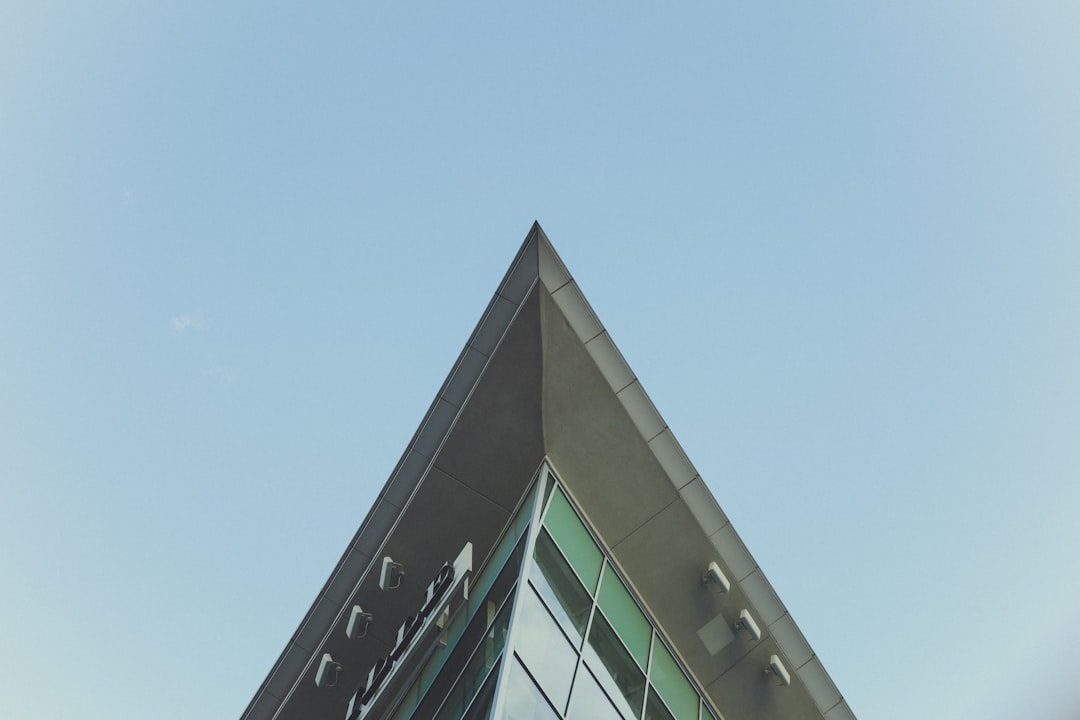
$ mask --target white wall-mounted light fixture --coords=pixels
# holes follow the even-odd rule
[[[385,591],[395,589],[400,587],[405,573],[403,565],[393,561],[390,556],[385,556],[382,562],[380,574],[379,585],[380,589]]]
[[[365,636],[373,620],[373,615],[362,610],[360,606],[354,605],[352,608],[346,630],[347,637],[351,639],[357,639]]]
[[[337,684],[342,669],[342,665],[334,660],[329,653],[324,653],[321,659],[315,678],[315,685],[320,688],[332,687]]]
[[[730,590],[730,582],[724,573],[716,562],[710,562],[701,580],[703,585],[716,585],[719,593],[724,593]]]
[[[734,624],[734,628],[737,633],[740,631],[754,640],[760,640],[761,636],[761,632],[759,627],[756,622],[747,610],[743,609],[740,613],[739,620]]]
[[[771,655],[768,667],[764,671],[766,675],[775,678],[775,684],[783,686],[790,686],[790,675],[786,668],[777,655]]]

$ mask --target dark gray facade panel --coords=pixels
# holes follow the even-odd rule
[[[403,508],[419,483],[431,461],[429,458],[411,447],[401,459],[382,493],[382,498],[398,509]]]
[[[435,466],[470,489],[509,512],[515,508],[544,456],[544,447],[541,420],[541,343],[539,319],[539,290],[535,288],[522,305],[497,352],[486,368],[482,382],[477,386],[435,462]]]
[[[462,406],[479,378],[487,362],[488,357],[474,348],[466,347],[455,366],[454,371],[440,392],[440,397],[458,407]]]
[[[479,326],[470,340],[469,345],[484,354],[489,356],[494,352],[519,305],[497,295],[492,301]]]
[[[369,513],[353,543],[353,548],[358,551],[374,558],[386,537],[400,513],[400,508],[384,499],[380,498]]]
[[[351,596],[356,584],[371,562],[371,556],[360,552],[350,547],[344,555],[326,587],[324,595],[339,606],[344,606]]]
[[[499,288],[497,294],[516,304],[520,304],[527,295],[539,275],[539,267],[537,247],[538,237],[541,231],[538,224],[534,223],[532,228],[516,258]]]

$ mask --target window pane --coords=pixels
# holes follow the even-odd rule
[[[651,626],[621,581],[608,564],[604,569],[597,603],[609,621],[639,664],[643,669],[647,666],[650,642],[652,634]]]
[[[510,614],[511,604],[508,600],[479,640],[460,676],[453,678],[456,660],[448,665],[445,670],[455,682],[446,696],[446,700],[438,714],[438,720],[453,720],[459,718],[486,677],[492,674],[504,646]],[[430,710],[427,706],[431,703],[437,703],[441,695],[429,691],[413,719],[429,717]],[[474,623],[482,623],[485,619],[483,612],[478,613]],[[467,650],[469,646],[458,646],[462,651]]]
[[[701,720],[715,720],[715,716],[711,712],[704,702],[702,702],[701,709]]]
[[[653,644],[652,663],[650,674],[650,681],[671,710],[677,720],[697,720],[698,714],[699,699],[695,690],[665,646],[659,640]]]
[[[555,489],[544,522],[554,539],[584,583],[590,594],[595,590],[602,562],[601,552],[567,500],[560,489]]]
[[[463,720],[486,720],[490,713],[495,692],[498,676],[498,668],[495,668],[490,674],[483,687],[464,716]]]
[[[659,699],[654,688],[650,687],[648,700],[646,704],[645,716],[644,720],[674,720],[671,714]]]
[[[581,646],[592,605],[592,600],[546,531],[541,530],[537,540],[535,554],[536,562],[539,572],[532,572],[532,579],[538,591],[560,623],[574,641],[575,648]]]
[[[622,713],[628,718],[640,717],[644,694],[644,675],[609,625],[600,614],[595,614],[585,653],[586,660],[602,686]]]
[[[510,666],[506,685],[505,717],[509,720],[558,720],[558,716],[552,709],[531,679],[524,670],[519,662],[515,660]]]
[[[622,716],[617,711],[588,668],[583,666],[579,671],[576,678],[567,717],[571,720],[622,720]]]
[[[516,650],[522,662],[550,700],[560,712],[565,709],[578,657],[565,636],[533,590],[530,588],[522,591],[519,618],[514,620],[517,635],[514,641]]]

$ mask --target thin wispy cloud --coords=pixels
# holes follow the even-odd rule
[[[171,324],[173,330],[178,333],[182,333],[190,329],[198,330],[202,328],[202,323],[201,318],[189,313],[179,315],[172,317]]]

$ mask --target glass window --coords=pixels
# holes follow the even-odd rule
[[[544,522],[552,536],[584,583],[590,594],[595,591],[602,563],[602,553],[560,489],[556,488],[553,493]]]
[[[595,678],[586,666],[582,666],[577,674],[567,716],[569,720],[624,720],[618,712]]]
[[[653,644],[652,663],[650,670],[650,681],[672,712],[676,720],[698,720],[699,699],[695,690],[663,643],[658,641]]]
[[[592,605],[591,598],[546,531],[541,530],[537,539],[535,553],[536,565],[540,572],[532,572],[532,579],[539,593],[560,623],[574,642],[575,648],[580,648],[584,635]]]
[[[515,641],[515,648],[525,666],[547,696],[560,712],[565,709],[577,663],[578,656],[553,618],[532,589],[522,590],[519,611],[519,619],[515,620],[516,632],[520,632]]]
[[[598,612],[594,617],[585,652],[586,660],[600,682],[621,712],[628,718],[640,717],[643,700],[645,683],[644,675],[606,620]]]
[[[650,687],[647,700],[644,720],[674,720],[673,716],[659,699],[654,688]]]
[[[505,698],[505,717],[509,720],[559,720],[559,716],[555,712],[519,662],[515,660],[509,667],[509,674],[506,681]]]
[[[462,720],[487,720],[489,714],[491,709],[497,683],[498,675],[498,668],[496,667],[489,675],[481,690],[473,701]]]
[[[439,720],[454,720],[460,717],[485,679],[492,674],[491,670],[497,663],[505,643],[511,607],[511,602],[507,601],[481,637],[476,643],[471,656],[460,675],[456,678],[452,687],[446,695],[446,700],[437,716]],[[437,684],[424,700],[414,718],[428,717],[429,710],[425,707],[426,702],[437,702],[441,695]],[[484,613],[478,613],[473,623],[483,629],[487,625]],[[455,662],[450,662],[444,670],[449,676],[447,680],[451,679],[455,670]],[[469,649],[470,645],[463,645],[458,648],[463,652]]]
[[[708,708],[703,701],[701,705],[701,720],[716,720],[715,717]]]
[[[599,607],[639,664],[643,669],[647,666],[652,627],[624,585],[609,565],[605,565],[597,600]]]

